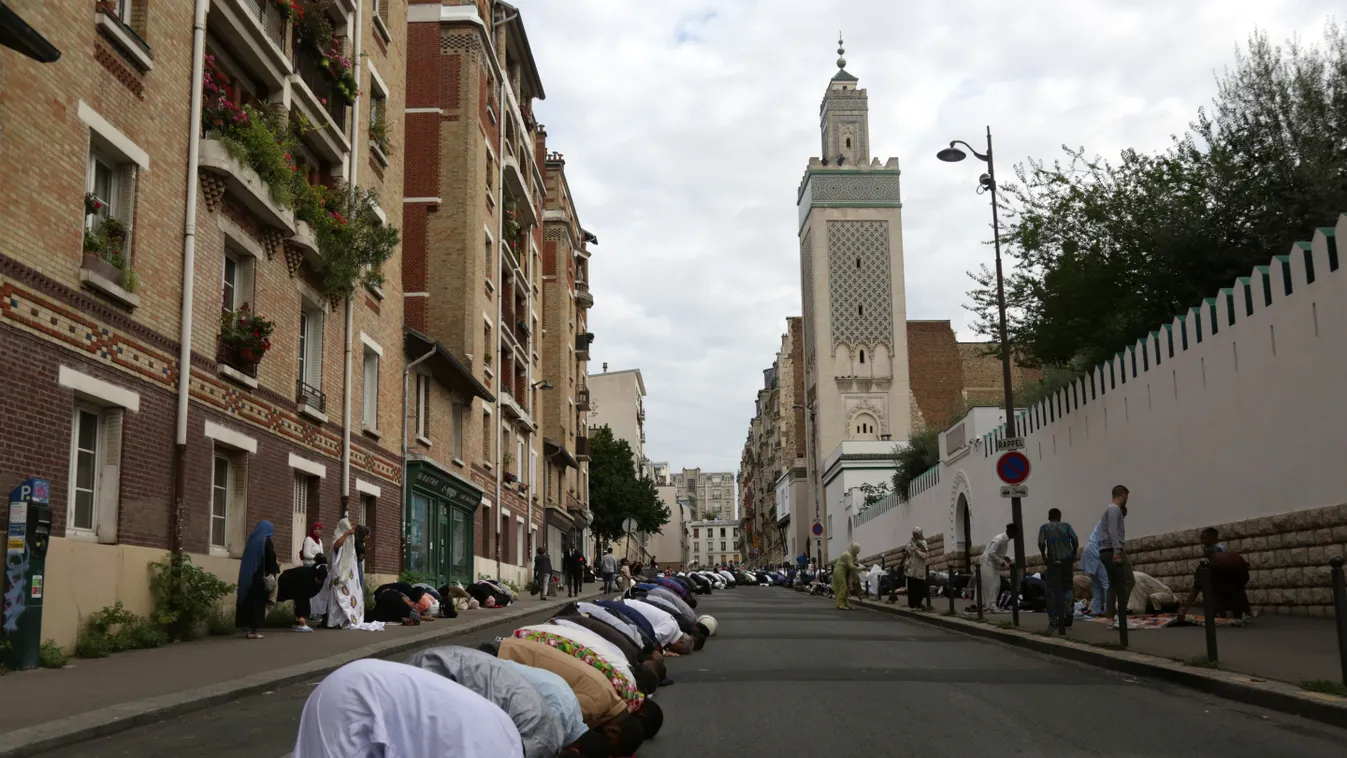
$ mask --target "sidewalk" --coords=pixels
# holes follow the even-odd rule
[[[561,606],[574,600],[563,597],[544,601],[526,597],[504,608],[463,611],[455,619],[439,619],[414,627],[390,626],[380,633],[322,629],[305,635],[282,629],[264,630],[264,640],[247,640],[240,634],[229,637],[209,637],[156,649],[123,652],[103,659],[72,659],[65,669],[16,672],[0,678],[0,698],[6,705],[0,712],[0,756],[26,755],[108,734],[322,675],[358,658],[395,656],[456,636]],[[583,598],[597,597],[602,593],[587,588]]]
[[[1202,626],[1129,630],[1129,649],[1118,649],[1118,632],[1104,623],[1076,620],[1065,638],[1046,635],[1046,614],[1022,613],[1020,628],[1008,628],[1012,614],[987,614],[984,623],[962,613],[947,617],[948,600],[935,599],[934,611],[914,612],[899,604],[858,600],[858,606],[1048,654],[1135,675],[1153,677],[1229,699],[1347,727],[1347,698],[1302,689],[1302,682],[1319,680],[1342,681],[1334,621],[1292,616],[1260,616],[1246,627],[1217,627],[1219,666],[1215,668],[1192,664],[1205,659],[1205,631]]]

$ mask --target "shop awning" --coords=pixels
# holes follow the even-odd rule
[[[404,327],[404,350],[408,361],[415,360],[433,351],[433,356],[424,363],[437,381],[467,397],[480,397],[486,402],[495,402],[495,397],[452,352],[441,343],[412,329]]]
[[[44,37],[23,20],[17,13],[0,0],[0,46],[11,48],[28,57],[42,63],[50,63],[60,58],[61,52]]]

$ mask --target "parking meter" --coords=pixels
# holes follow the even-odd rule
[[[44,587],[45,560],[51,533],[51,511],[49,505],[49,480],[30,478],[11,491],[4,570],[3,608],[0,612],[0,661],[12,671],[38,667],[41,642],[41,622]]]

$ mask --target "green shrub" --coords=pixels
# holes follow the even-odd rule
[[[434,587],[437,583],[437,578],[432,575],[416,571],[405,570],[399,574],[398,581],[410,584],[415,584],[422,583]]]
[[[276,604],[269,609],[263,623],[263,627],[274,628],[286,628],[294,626],[296,621],[293,605],[289,600],[285,602]]]
[[[113,605],[106,607],[90,615],[77,639],[76,654],[84,658],[101,658],[113,653],[136,649],[145,649],[163,646],[170,641],[168,636],[153,620],[139,616],[127,610],[120,600]]]
[[[76,655],[81,658],[93,659],[106,657],[113,652],[111,639],[107,634],[94,632],[87,627],[78,634],[76,645]]]
[[[63,649],[53,640],[49,639],[42,643],[39,654],[39,662],[42,667],[56,669],[63,668],[67,663],[67,656]]]
[[[154,620],[171,640],[189,640],[197,636],[199,631],[218,610],[221,599],[234,591],[235,587],[192,563],[190,556],[184,553],[174,553],[162,561],[150,564],[150,589],[155,602]]]
[[[234,634],[237,630],[234,620],[227,612],[217,607],[207,618],[206,623],[207,633],[212,636],[226,636]]]

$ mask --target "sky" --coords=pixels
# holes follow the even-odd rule
[[[796,194],[807,160],[820,152],[819,105],[836,65],[838,31],[844,35],[848,70],[868,92],[872,155],[900,158],[907,318],[950,320],[960,340],[982,339],[969,328],[967,272],[991,260],[989,199],[974,192],[981,163],[941,164],[933,155],[954,138],[982,146],[990,124],[1001,183],[1025,160],[1058,158],[1064,144],[1109,157],[1126,148],[1162,150],[1214,96],[1216,76],[1257,28],[1279,42],[1295,36],[1316,43],[1331,14],[1345,15],[1334,0],[1064,0],[949,2],[902,0],[511,0],[520,8],[547,97],[534,110],[547,129],[549,150],[563,153],[581,224],[598,237],[591,261],[592,372],[640,368],[647,390],[646,455],[674,466],[736,471],[765,370],[775,358],[789,316],[801,313]]]

